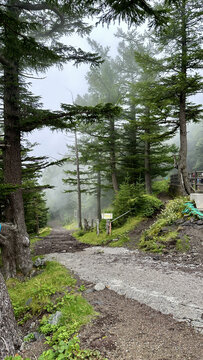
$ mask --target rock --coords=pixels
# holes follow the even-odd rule
[[[22,351],[26,350],[27,343],[25,342],[23,342],[20,347],[20,351]]]
[[[30,329],[33,329],[36,325],[35,321],[34,323],[33,321],[30,325]]]
[[[160,260],[160,256],[153,256],[153,260],[156,261]]]
[[[45,336],[44,338],[44,335],[38,332],[35,332],[33,333],[34,337],[34,341],[43,340],[44,340]]]
[[[175,223],[177,225],[178,225],[182,224],[185,220],[181,218],[182,219],[178,219]]]
[[[184,226],[191,226],[192,225],[190,220],[189,220],[185,222],[181,225]]]
[[[94,292],[94,288],[90,288],[86,290],[85,289],[84,293],[87,294]]]
[[[26,306],[29,306],[32,302],[32,298],[30,298],[26,301],[25,305],[26,303]]]
[[[203,225],[203,220],[200,220],[196,221],[196,224],[199,225]]]
[[[57,325],[62,315],[62,312],[58,311],[56,313],[51,315],[49,318],[48,323],[52,325]]]
[[[163,227],[160,232],[161,233],[168,233],[170,230],[170,228],[168,227]]]
[[[44,258],[40,259],[42,258],[37,258],[34,263],[35,268],[36,267],[40,267],[45,265],[45,263],[46,263]]]
[[[104,303],[104,302],[99,300],[95,300],[94,302],[93,300],[93,305],[103,305]]]
[[[94,287],[95,290],[97,291],[101,291],[105,289],[105,285],[102,283],[97,283]]]

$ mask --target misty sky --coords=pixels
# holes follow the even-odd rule
[[[55,67],[50,68],[45,74],[39,75],[46,78],[42,80],[32,80],[32,92],[36,95],[41,96],[41,101],[44,105],[44,108],[55,110],[60,110],[60,103],[72,103],[78,94],[83,95],[88,91],[88,85],[85,76],[89,69],[89,65],[82,65],[75,67],[71,63],[64,65],[63,71]],[[70,134],[67,138],[67,134],[59,131],[55,132],[51,132],[48,128],[43,128],[45,129],[33,131],[28,137],[29,142],[37,142],[41,145],[35,147],[34,154],[37,155],[45,155],[54,158],[61,158],[66,151],[66,145],[67,141],[70,142]],[[110,53],[112,57],[116,55],[116,51],[119,40],[113,35],[115,34],[119,25],[115,24],[108,27],[99,25],[98,27],[94,28],[92,32],[89,36],[90,37],[99,43],[104,46],[108,46],[111,48]],[[68,44],[81,48],[86,51],[92,50],[85,39],[76,35],[68,38],[63,37],[63,41]],[[123,23],[119,26],[127,32],[127,25]]]

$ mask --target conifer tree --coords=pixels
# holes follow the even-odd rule
[[[157,60],[154,56],[155,51],[152,45],[146,37],[142,36],[137,36],[135,31],[131,31],[126,34],[118,30],[117,36],[123,40],[119,45],[119,55],[116,60],[121,86],[125,88],[123,100],[125,106],[126,124],[124,124],[123,145],[123,155],[122,168],[126,174],[127,170],[131,182],[135,183],[140,180],[145,182],[146,192],[151,193],[151,185],[152,179],[158,176],[165,176],[172,166],[173,161],[171,155],[171,151],[174,152],[174,147],[167,146],[163,143],[174,134],[178,126],[174,126],[174,123],[170,116],[167,100],[163,101],[157,92],[157,87],[160,73],[159,69],[162,65],[161,61]]]
[[[201,114],[201,107],[191,102],[190,97],[201,91],[202,87],[201,78],[197,70],[202,67],[203,51],[201,46],[202,40],[202,10],[201,3],[194,0],[173,0],[165,2],[168,4],[167,11],[167,23],[159,30],[157,40],[161,47],[161,51],[165,53],[162,80],[159,95],[168,99],[173,107],[174,118],[176,117],[180,130],[180,144],[179,157],[177,163],[181,187],[184,194],[189,194],[191,189],[188,177],[187,166],[187,123],[190,121],[199,121]]]

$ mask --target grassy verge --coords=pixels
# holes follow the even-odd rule
[[[79,241],[87,244],[96,245],[104,245],[108,243],[110,247],[117,247],[122,246],[128,241],[129,241],[128,233],[136,227],[143,219],[143,217],[139,216],[135,217],[130,217],[124,225],[118,228],[112,228],[112,233],[111,235],[107,235],[105,231],[106,230],[101,231],[99,235],[97,235],[95,229],[94,231],[83,233],[85,232],[78,231],[73,234]]]
[[[73,223],[64,226],[65,229],[70,230],[74,230],[78,229],[78,224],[75,222],[71,222]]]
[[[139,244],[139,248],[145,251],[155,252],[160,253],[168,247],[173,247],[177,249],[175,250],[182,251],[187,251],[189,248],[189,244],[188,239],[183,238],[183,239],[179,238],[179,227],[174,225],[177,220],[183,217],[182,212],[184,208],[184,204],[187,199],[184,197],[180,197],[173,200],[169,201],[165,209],[161,213],[158,218],[158,219],[149,229],[145,231],[140,240]]]
[[[31,245],[35,244],[38,240],[39,242],[41,238],[44,237],[48,236],[51,232],[52,229],[50,227],[46,227],[41,229],[40,230],[38,235],[34,234],[30,235],[30,241]]]
[[[93,359],[98,360],[103,358],[97,351],[83,350],[80,347],[79,340],[77,334],[81,326],[85,324],[96,316],[93,307],[81,296],[85,286],[77,287],[76,281],[64,267],[55,262],[47,262],[46,266],[40,274],[24,281],[20,281],[16,279],[12,279],[8,280],[7,285],[13,306],[15,315],[19,325],[26,325],[26,322],[38,319],[38,327],[37,331],[45,335],[46,341],[49,345],[50,349],[44,352],[39,358],[39,360],[64,359]],[[60,312],[60,318],[57,325],[50,324],[49,317],[57,312]],[[32,332],[26,335],[26,341],[32,340],[34,335]],[[21,356],[15,357],[15,360],[21,359]]]

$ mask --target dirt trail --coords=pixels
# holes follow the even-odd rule
[[[85,282],[87,289],[84,295],[101,315],[83,329],[80,336],[82,345],[99,349],[110,360],[174,360],[178,359],[185,360],[199,360],[203,359],[202,342],[202,335],[193,329],[203,330],[203,311],[202,294],[203,284],[199,264],[191,268],[182,264],[176,264],[161,260],[157,261],[156,257],[144,256],[137,251],[132,251],[122,248],[93,247],[77,248],[78,243],[67,231],[54,231],[49,239],[54,247],[50,252],[57,248],[56,253],[48,254],[44,257],[49,260],[55,259],[71,270]],[[48,252],[47,238],[39,243],[35,251],[44,254]],[[97,283],[103,283],[106,287],[103,291],[95,291],[93,286]],[[60,240],[57,247],[56,233]],[[41,250],[45,245],[44,252]]]
[[[151,258],[141,258],[137,256],[137,252],[121,248],[91,247],[81,252],[73,253],[47,255],[46,259],[55,259],[73,271],[82,279],[95,283],[102,283],[108,288],[116,292],[121,295],[125,295],[127,298],[134,299],[151,307],[165,314],[173,314],[174,318],[182,321],[186,321],[196,328],[203,328],[203,322],[202,318],[203,310],[203,295],[202,291],[203,287],[203,280],[199,272],[191,274],[173,269],[169,264],[155,261]]]
[[[51,231],[51,234],[43,238],[35,244],[33,252],[34,255],[41,255],[48,254],[56,252],[75,252],[83,249],[89,247],[89,245],[83,244],[78,241],[72,236],[70,232],[65,229],[60,227],[57,227]]]

